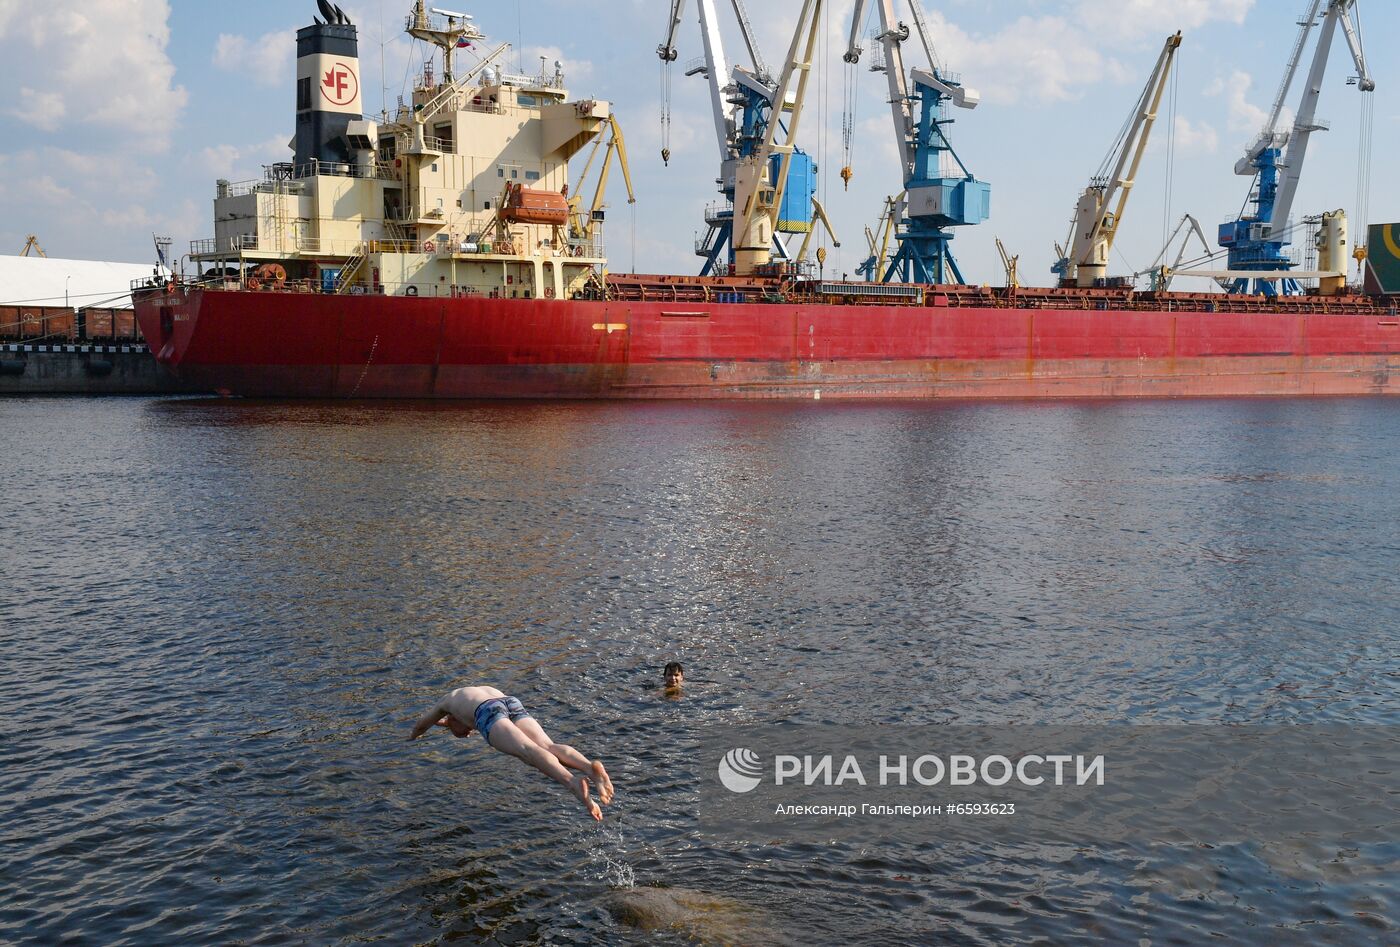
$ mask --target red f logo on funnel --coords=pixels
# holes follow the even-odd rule
[[[322,81],[323,95],[331,104],[338,106],[347,106],[354,102],[358,94],[358,81],[354,72],[349,66],[343,63],[336,63],[325,75]]]

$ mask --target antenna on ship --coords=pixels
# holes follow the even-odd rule
[[[450,85],[454,80],[454,57],[458,48],[471,48],[471,41],[486,38],[484,34],[471,24],[472,17],[468,14],[437,8],[427,9],[425,0],[417,0],[405,30],[412,36],[437,46],[442,50],[444,63],[443,84]],[[429,15],[446,18],[445,24]]]

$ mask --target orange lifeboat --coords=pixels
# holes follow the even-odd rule
[[[525,188],[521,184],[509,188],[502,212],[502,217],[509,222],[562,226],[568,222],[569,210],[567,199],[561,192]]]

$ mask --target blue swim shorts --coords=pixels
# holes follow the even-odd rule
[[[474,713],[475,726],[489,745],[489,736],[490,730],[498,720],[504,717],[514,722],[530,716],[518,699],[514,697],[488,699],[479,704]]]

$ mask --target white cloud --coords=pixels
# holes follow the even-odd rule
[[[1189,155],[1202,154],[1213,154],[1218,150],[1219,136],[1214,127],[1203,121],[1196,126],[1183,116],[1176,116],[1174,125],[1175,145],[1178,153]]]
[[[20,91],[20,104],[8,112],[24,122],[45,131],[54,131],[59,128],[66,113],[66,105],[61,95],[49,92],[40,92],[24,86]]]
[[[154,152],[165,150],[188,96],[184,88],[175,84],[175,67],[165,52],[170,39],[169,4],[164,0],[90,0],[78,5],[29,4],[18,17],[19,0],[0,0],[0,54],[10,75],[23,76],[42,92],[21,96],[23,104],[12,113],[44,130],[58,130],[58,118],[103,129]]]
[[[1076,22],[1091,25],[1100,35],[1111,34],[1130,39],[1139,39],[1158,32],[1165,34],[1179,30],[1191,30],[1215,21],[1242,24],[1256,0],[1173,0],[1169,3],[1158,0],[1078,0],[1074,14]]]
[[[292,82],[296,45],[294,32],[286,29],[269,32],[255,39],[250,39],[242,35],[222,34],[217,38],[213,59],[214,65],[221,70],[247,75],[260,85],[269,86],[286,85]]]
[[[1023,98],[1044,101],[1063,101],[1078,98],[1086,87],[1121,73],[1099,50],[1100,46],[1087,31],[1056,16],[1020,17],[989,36],[970,34],[935,12],[928,15],[931,29],[939,39],[939,53],[954,73],[967,73],[967,82],[981,92],[985,102],[1003,104],[1018,102]]]
[[[292,159],[288,147],[289,135],[276,135],[271,138],[249,145],[238,146],[230,144],[222,144],[204,148],[199,154],[200,161],[212,177],[242,180],[260,177],[260,168],[265,165]]]
[[[567,84],[576,85],[580,82],[588,80],[593,76],[594,66],[589,60],[568,58],[559,46],[525,46],[521,58],[525,72],[533,74],[540,64],[540,59],[544,58],[544,69],[546,74],[553,75],[556,61],[561,63]]]
[[[5,203],[0,225],[19,233],[34,232],[43,236],[46,248],[53,254],[112,259],[145,259],[152,230],[172,234],[184,241],[208,228],[206,203],[170,193],[160,174],[150,166],[147,157],[130,153],[83,153],[48,147],[11,153],[0,159],[0,166],[9,182],[23,181],[23,187],[12,186],[3,192]]]
[[[1235,69],[1228,79],[1218,79],[1205,91],[1208,96],[1225,95],[1228,112],[1228,125],[1231,131],[1254,134],[1261,131],[1268,118],[1268,114],[1265,109],[1251,103],[1248,97],[1253,85],[1252,75]],[[1292,124],[1292,112],[1286,109],[1278,125],[1285,128]]]

